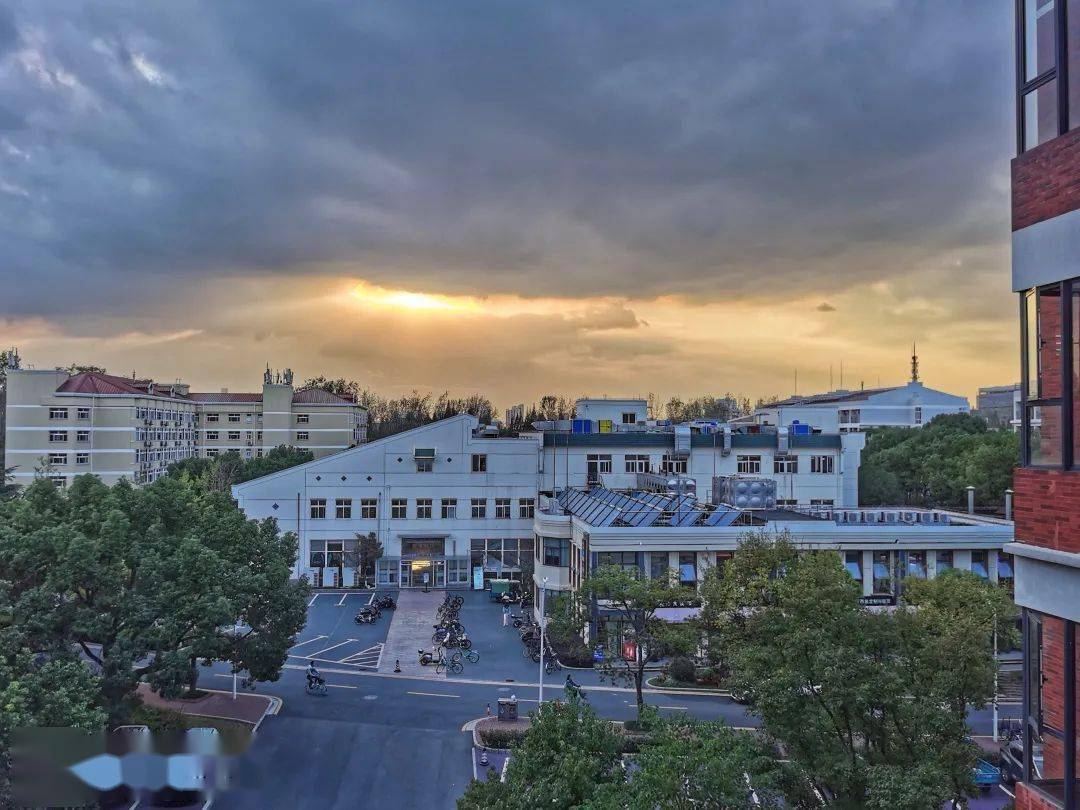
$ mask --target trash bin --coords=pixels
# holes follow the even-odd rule
[[[498,721],[516,721],[518,718],[518,700],[510,698],[498,698]]]

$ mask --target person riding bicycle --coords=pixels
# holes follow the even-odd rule
[[[315,665],[314,661],[310,661],[306,671],[307,683],[309,689],[314,688],[325,683]]]
[[[572,676],[568,673],[565,681],[564,688],[568,697],[581,697],[582,693],[581,686],[573,680]]]

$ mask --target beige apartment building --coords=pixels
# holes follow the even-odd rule
[[[172,462],[194,457],[211,457],[235,449],[243,458],[256,458],[281,444],[307,449],[319,458],[366,441],[366,410],[353,402],[320,389],[293,389],[291,370],[275,375],[266,370],[261,393],[195,393],[184,383],[161,384],[152,380],[90,372],[71,375],[64,371],[8,368],[4,468],[13,468],[14,483],[26,484],[37,475],[45,475],[63,487],[76,475],[92,473],[110,485],[123,477],[141,485],[157,479]]]

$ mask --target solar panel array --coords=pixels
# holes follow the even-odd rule
[[[593,526],[628,526],[639,527],[662,526],[688,527],[693,526],[729,526],[741,515],[740,510],[724,505],[713,507],[698,502],[693,494],[670,495],[651,492],[620,493],[602,488],[588,489],[568,489],[559,494],[558,501],[566,511]]]

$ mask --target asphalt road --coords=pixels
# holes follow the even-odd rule
[[[372,651],[385,637],[390,615],[376,625],[356,626],[351,619],[367,596],[320,595],[309,608],[309,621],[278,683],[260,685],[259,691],[283,698],[280,714],[265,719],[249,752],[232,763],[231,790],[215,799],[215,808],[336,808],[341,807],[452,808],[472,776],[470,735],[461,731],[466,722],[484,716],[488,703],[495,712],[499,697],[516,696],[522,714],[537,706],[539,668],[521,658],[515,632],[502,629],[499,608],[472,597],[462,617],[481,654],[481,661],[452,680],[376,673]],[[735,727],[753,727],[757,720],[727,697],[649,691],[645,698],[665,714],[688,712],[703,719],[721,719]],[[603,716],[620,721],[635,718],[636,706],[633,691],[600,684],[595,674],[573,672],[594,708]],[[326,696],[306,695],[304,671],[308,655],[313,655],[329,686]],[[227,690],[232,683],[225,667],[218,666],[202,671],[201,686]],[[562,696],[563,673],[546,678],[545,699]],[[974,732],[990,733],[990,711],[972,712]]]

